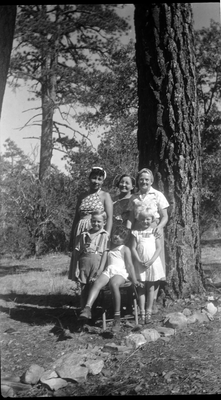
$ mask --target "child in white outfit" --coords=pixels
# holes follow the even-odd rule
[[[113,231],[111,237],[112,248],[108,251],[107,262],[107,266],[94,283],[90,291],[85,308],[80,312],[80,319],[91,319],[91,309],[101,289],[109,283],[110,288],[113,296],[115,310],[114,315],[113,330],[117,332],[120,328],[120,315],[121,301],[120,286],[124,284],[130,277],[134,285],[138,286],[143,284],[138,283],[132,262],[131,256],[131,252],[128,246],[125,244],[130,234],[130,230],[123,225],[117,225]]]
[[[151,316],[154,298],[154,292],[159,285],[159,280],[165,278],[165,274],[161,259],[159,255],[161,251],[161,242],[160,238],[156,238],[153,233],[153,229],[151,225],[154,221],[154,213],[149,209],[144,209],[139,212],[137,219],[139,222],[140,230],[132,230],[131,250],[137,277],[141,282],[145,282],[144,286],[138,288],[139,302],[141,317],[141,324],[143,324],[151,322]]]

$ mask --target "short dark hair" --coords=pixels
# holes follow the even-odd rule
[[[129,238],[130,234],[130,229],[125,226],[126,225],[120,224],[122,225],[116,225],[113,229],[111,235],[111,236],[115,234],[118,234],[121,238],[125,240],[126,243]]]
[[[93,175],[101,176],[105,178],[104,179],[106,178],[106,171],[101,167],[93,167],[91,170],[90,175],[89,173],[89,178]]]
[[[131,191],[132,193],[134,192],[135,182],[135,178],[133,177],[128,173],[123,173],[125,174],[122,174],[119,178],[116,183],[116,187],[120,188],[119,187],[119,185],[121,181],[124,177],[129,177],[131,180],[133,188]]]

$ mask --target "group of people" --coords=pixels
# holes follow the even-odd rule
[[[116,185],[119,190],[119,195],[113,200],[108,192],[102,190],[102,186],[106,176],[106,171],[100,167],[93,167],[89,175],[89,189],[80,195],[77,202],[75,215],[72,227],[70,241],[70,249],[72,253],[69,271],[69,279],[79,282],[81,286],[81,306],[80,319],[92,319],[91,309],[102,288],[108,284],[111,290],[114,304],[113,330],[117,332],[120,328],[120,320],[121,300],[120,287],[129,279],[137,289],[139,298],[140,316],[140,324],[150,323],[154,300],[156,299],[160,281],[166,279],[164,249],[164,238],[163,229],[168,220],[167,210],[170,204],[162,193],[152,187],[154,179],[151,169],[143,168],[138,172],[136,181],[130,174],[123,174],[119,179]],[[135,194],[135,186],[138,190]]]

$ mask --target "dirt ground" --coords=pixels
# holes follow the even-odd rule
[[[141,395],[204,394],[221,394],[221,376],[220,372],[221,358],[221,314],[216,313],[213,321],[202,324],[196,323],[189,325],[186,329],[176,332],[175,336],[163,338],[151,343],[146,344],[135,350],[129,355],[112,355],[99,375],[88,376],[86,383],[70,383],[65,388],[54,393],[40,384],[34,385],[29,391],[17,393],[16,397],[89,396]],[[1,335],[1,376],[21,376],[31,364],[38,364],[46,369],[54,361],[62,355],[75,349],[84,348],[97,345],[102,346],[107,343],[112,342],[122,344],[125,336],[131,332],[131,328],[122,322],[122,327],[119,334],[112,336],[108,332],[104,334],[93,333],[85,329],[81,330],[77,317],[79,310],[79,293],[68,287],[66,294],[42,295],[19,294],[12,290],[1,295],[0,305],[1,317],[0,331]],[[198,309],[204,305],[209,296],[214,296],[214,304],[221,306],[221,240],[215,240],[202,242],[202,262],[205,273],[215,284],[210,281],[203,296],[196,296],[168,304],[166,308],[161,306],[158,313],[154,315],[152,327],[161,325],[161,321],[166,314],[173,311],[181,311],[185,308]],[[0,282],[10,275],[15,280],[27,273],[30,269],[37,270],[59,262],[63,264],[64,269],[68,270],[69,257],[65,255],[56,255],[43,259],[14,260],[2,258],[0,268]],[[103,323],[99,319],[94,326],[101,327]]]

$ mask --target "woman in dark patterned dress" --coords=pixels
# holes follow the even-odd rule
[[[129,201],[131,197],[134,192],[135,183],[135,179],[129,174],[124,173],[126,174],[121,175],[117,182],[116,186],[117,186],[120,192],[118,196],[114,199],[113,200],[113,228],[117,225],[121,224],[125,225],[127,220],[129,217],[130,210],[128,208]]]

